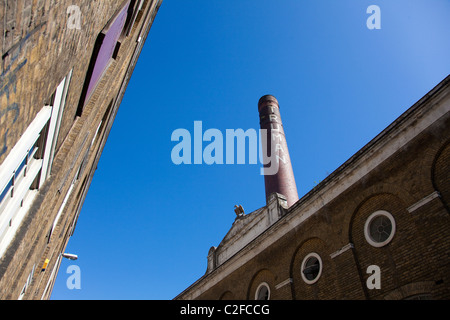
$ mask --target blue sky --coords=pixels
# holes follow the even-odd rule
[[[73,237],[69,241],[66,251],[80,256],[77,261],[63,260],[51,299],[172,299],[206,272],[206,257],[210,247],[218,245],[234,221],[234,204],[242,204],[247,214],[265,205],[264,179],[259,173],[260,165],[174,165],[171,160],[171,150],[177,143],[170,140],[172,132],[181,127],[193,133],[194,121],[202,121],[203,129],[215,128],[221,130],[259,128],[257,102],[262,95],[273,94],[278,100],[300,198],[360,149],[450,73],[450,0],[284,0],[280,1],[258,0],[229,1],[211,0],[164,0],[147,40],[117,116],[90,188]],[[381,8],[381,30],[369,30],[366,25],[368,7],[374,4]],[[75,264],[81,269],[81,290],[66,288],[67,268]]]

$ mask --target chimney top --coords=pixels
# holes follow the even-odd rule
[[[268,95],[270,94],[266,95],[265,95],[260,98],[258,104],[258,111],[261,111],[262,108],[268,105],[275,103],[278,108],[279,106],[279,104],[277,99],[272,95]]]

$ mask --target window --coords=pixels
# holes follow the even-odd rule
[[[36,193],[40,183],[40,175],[42,171],[43,163],[42,154],[41,150],[45,147],[45,139],[41,138],[47,134],[47,127],[51,114],[51,107],[46,106],[41,110],[3,162],[0,168],[0,190],[1,194],[0,213],[0,256],[2,255],[12,239],[20,223],[28,209]]]
[[[258,287],[256,291],[255,298],[255,300],[269,300],[270,298],[270,289],[268,284],[264,282],[263,281]]]
[[[322,262],[320,256],[316,253],[309,253],[304,259],[301,266],[301,275],[306,284],[313,284],[319,279],[322,272]]]
[[[32,281],[34,274],[36,265],[33,265],[33,267],[31,273],[30,273],[24,286],[22,289],[21,293],[18,299],[18,300],[22,300],[28,288]]]
[[[99,141],[103,135],[105,129],[109,122],[112,111],[114,104],[114,99],[112,99],[109,104],[106,110],[98,127],[95,134],[91,144],[91,146]]]
[[[80,167],[73,180],[65,197],[62,204],[61,205],[55,218],[51,228],[50,229],[47,236],[47,243],[49,243],[50,242],[53,231],[57,225],[62,214],[72,193],[74,186],[78,179],[78,175],[81,168],[82,167]]]
[[[389,243],[392,239],[394,235],[396,226],[395,221],[392,215],[388,212],[383,210],[379,210],[371,214],[366,221],[364,228],[364,234],[366,239],[368,243],[375,247],[380,247],[384,246]]]
[[[126,37],[130,34],[132,29],[135,22],[139,22],[139,19],[136,21],[138,14],[142,8],[144,1],[142,0],[132,0],[128,10],[128,15],[124,28],[123,33]]]
[[[60,123],[62,110],[65,100],[65,96],[67,89],[69,76],[65,78],[60,84],[48,102],[39,112],[0,166],[0,258],[3,254],[13,238],[20,224],[31,205],[34,198],[38,191],[49,175],[53,159],[53,155],[56,138]]]
[[[128,16],[128,10],[130,6],[130,1],[127,1],[114,15],[98,36],[95,43],[91,59],[87,72],[85,81],[76,114],[76,116],[81,116],[85,105],[87,104],[90,98],[105,74],[114,58],[120,45],[119,42],[121,36]]]
[[[49,124],[49,133],[45,151],[43,150],[45,156],[44,158],[44,162],[46,165],[41,175],[44,182],[51,172],[51,171],[56,145],[61,123],[62,116],[64,111],[66,100],[68,90],[72,75],[73,70],[71,70],[65,78],[61,82],[52,96],[52,99],[49,104],[52,108],[51,120]]]

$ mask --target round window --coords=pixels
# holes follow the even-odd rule
[[[394,235],[396,226],[395,221],[392,215],[388,212],[383,210],[379,210],[371,214],[366,221],[365,225],[364,230],[365,237],[368,243],[375,247],[381,247],[389,243],[392,239]]]
[[[301,274],[304,281],[308,284],[312,284],[316,282],[319,278],[321,274],[322,270],[322,262],[320,256],[316,253],[309,253],[304,259],[302,263],[301,270]]]
[[[258,287],[256,291],[255,298],[255,300],[269,300],[270,296],[270,291],[269,287],[267,283],[263,282]]]

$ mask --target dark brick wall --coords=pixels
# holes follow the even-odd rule
[[[6,253],[0,260],[0,299],[17,299],[34,265],[36,269],[31,286],[27,290],[25,299],[40,299],[48,283],[50,288],[44,298],[49,298],[53,284],[50,275],[66,245],[80,210],[123,94],[134,67],[133,63],[140,51],[161,1],[145,0],[141,13],[129,36],[121,38],[121,46],[117,58],[112,61],[80,116],[76,116],[80,98],[97,37],[113,16],[122,6],[123,1],[102,1],[80,0],[73,1],[35,0],[7,0],[0,3],[0,25],[2,37],[2,59],[0,85],[0,164],[4,159],[58,85],[69,72],[73,71],[59,133],[51,174],[39,192]],[[83,168],[56,227],[48,240],[48,232],[80,166]],[[76,4],[81,10],[81,29],[69,28],[67,8]],[[91,147],[95,132],[102,119],[104,124]],[[40,270],[46,258],[50,262],[45,272]],[[143,38],[140,45],[137,40],[141,34]]]

